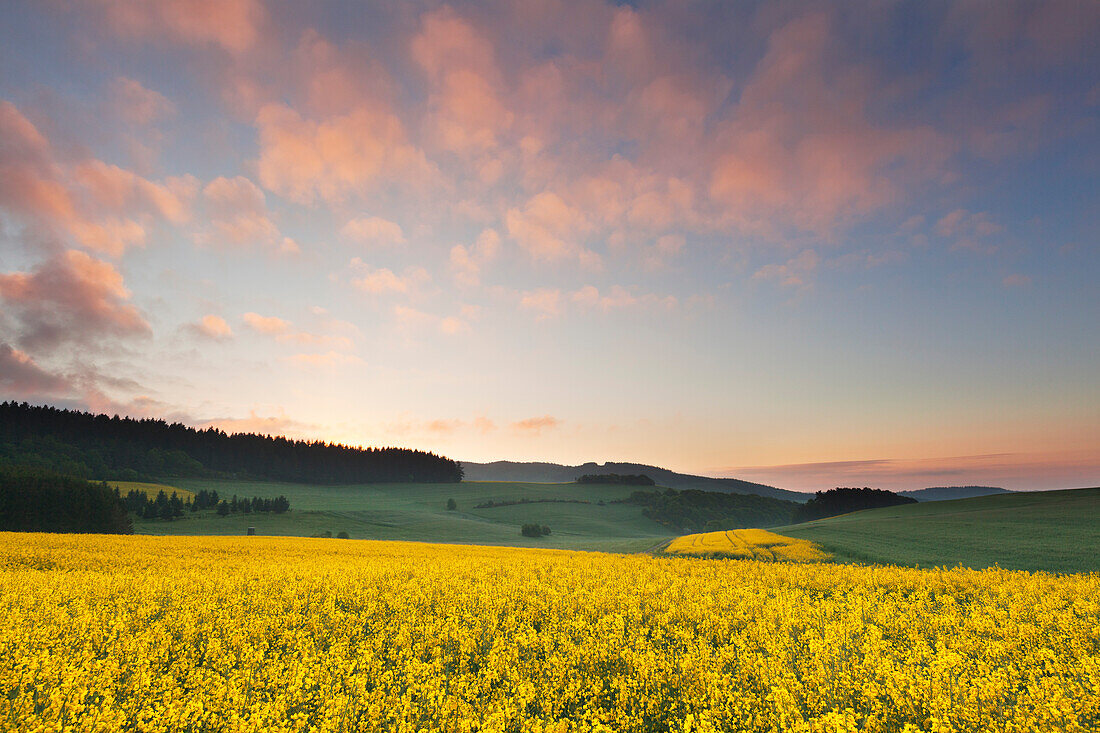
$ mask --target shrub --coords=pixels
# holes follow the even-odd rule
[[[340,531],[337,535],[338,540],[339,539],[349,539],[349,534],[345,531]]]
[[[453,511],[457,509],[457,504],[455,499],[451,498],[447,500],[446,509],[449,511]]]

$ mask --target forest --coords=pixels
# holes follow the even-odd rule
[[[131,521],[117,491],[103,482],[91,482],[38,469],[0,465],[0,531],[63,532],[109,534],[132,534],[133,530]]]
[[[228,434],[216,428],[198,429],[158,419],[135,419],[5,401],[0,404],[0,463],[46,468],[83,479],[154,480],[169,477],[208,477],[264,479],[297,482],[340,484],[386,482],[449,483],[462,481],[463,471],[459,462],[427,452],[400,448],[361,448],[319,441],[307,441],[247,433]]]

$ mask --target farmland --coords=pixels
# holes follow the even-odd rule
[[[1100,546],[1100,488],[1057,491],[1013,493],[868,510],[811,522],[773,529],[776,533],[814,541],[841,561],[888,563],[927,567],[964,565],[981,568],[995,565],[1009,569],[1063,572],[1100,572],[1100,557],[1095,549]]]
[[[156,483],[125,481],[108,481],[110,486],[119,490],[120,494],[125,497],[130,491],[137,491],[142,493],[150,499],[155,499],[159,492],[163,490],[169,498],[174,493],[182,500],[194,500],[194,492],[179,488],[173,485]]]
[[[617,503],[636,488],[623,486],[474,481],[455,484],[402,484],[326,485],[205,479],[176,479],[171,485],[188,491],[217,490],[220,496],[288,496],[292,510],[284,514],[235,514],[223,518],[208,510],[172,521],[135,519],[137,534],[244,535],[250,525],[261,535],[310,537],[345,531],[354,539],[400,540],[621,552],[650,551],[670,541],[674,532],[643,515],[639,506]],[[768,528],[772,533],[814,542],[835,561],[952,567],[956,565],[1062,572],[1100,571],[1094,547],[1100,546],[1100,489],[1011,493],[870,510],[797,525]],[[553,534],[537,538],[520,537],[520,528],[526,521],[549,525]],[[446,510],[448,498],[456,501],[455,511]]]
[[[259,537],[126,537],[6,534],[0,543],[0,685],[6,691],[0,718],[6,730],[157,731],[805,731],[1093,731],[1100,719],[1100,575],[1056,576],[993,570],[924,571],[911,569],[580,553],[549,550]]]
[[[640,507],[613,502],[625,498],[638,487],[625,486],[499,482],[464,482],[456,484],[392,484],[328,485],[204,479],[177,479],[172,484],[191,491],[216,490],[222,499],[233,495],[271,497],[286,495],[292,510],[282,515],[237,514],[221,517],[212,512],[190,513],[175,521],[134,520],[136,534],[244,535],[248,526],[254,526],[258,535],[309,536],[345,531],[354,539],[405,540],[593,550],[624,552],[645,550],[670,538],[669,529],[643,516]],[[544,538],[521,538],[520,527],[528,521],[551,526],[552,534]],[[455,499],[457,508],[452,511],[446,509],[448,499]]]
[[[829,555],[809,541],[790,538],[760,529],[744,529],[712,532],[681,536],[671,541],[665,550],[669,554],[724,557],[770,561],[814,562],[829,559]]]

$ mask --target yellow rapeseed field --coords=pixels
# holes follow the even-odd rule
[[[798,562],[814,562],[828,559],[829,555],[808,540],[786,537],[761,529],[740,529],[687,535],[676,538],[666,547],[666,552],[674,554],[697,555],[719,555],[746,559],[791,561]]]
[[[1100,575],[1059,576],[997,570],[927,570],[377,542],[246,537],[125,537],[0,534],[0,729],[14,731],[647,731],[814,731],[1013,731],[1096,731],[1100,725]]]
[[[131,491],[138,491],[143,493],[150,499],[155,499],[160,491],[164,491],[169,498],[174,493],[182,500],[194,499],[195,495],[192,491],[168,485],[154,483],[123,481],[108,481],[107,483],[112,487],[118,489],[124,498]]]

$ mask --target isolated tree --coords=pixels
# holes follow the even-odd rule
[[[457,509],[457,504],[454,498],[448,499],[446,507],[448,511],[453,511]]]

